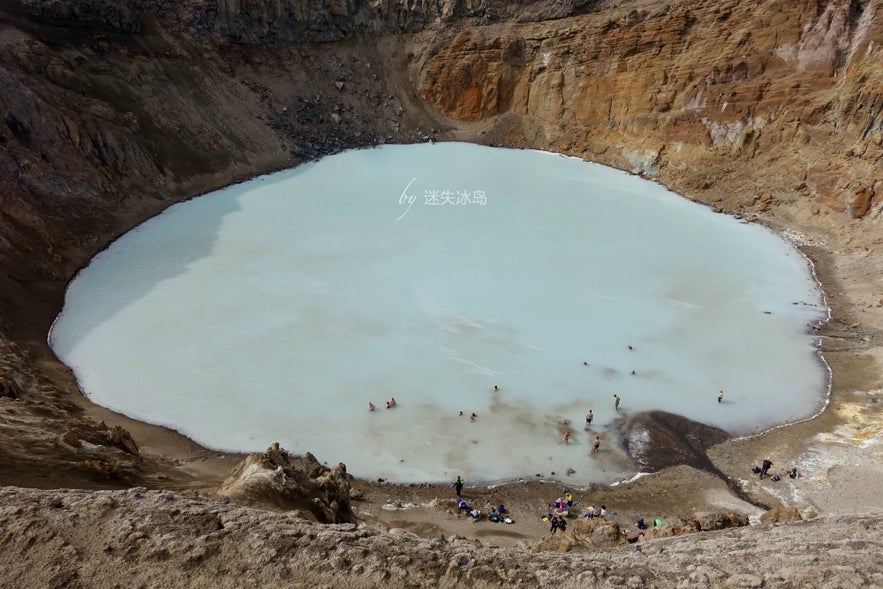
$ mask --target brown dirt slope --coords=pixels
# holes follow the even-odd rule
[[[853,517],[735,529],[660,540],[586,554],[535,553],[521,548],[489,550],[463,538],[425,540],[404,531],[382,533],[356,524],[318,525],[294,517],[241,507],[219,501],[136,488],[125,491],[39,491],[3,487],[0,492],[0,560],[4,583],[19,587],[189,587],[407,587],[648,587],[867,587],[883,585],[883,565],[878,557],[883,549],[883,523],[879,518]]]

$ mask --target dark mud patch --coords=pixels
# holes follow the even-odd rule
[[[731,438],[730,434],[719,428],[691,420],[680,415],[659,411],[637,413],[624,418],[615,425],[623,449],[634,461],[640,472],[651,473],[673,466],[685,465],[711,473],[720,478],[735,495],[744,501],[768,510],[769,506],[759,502],[744,491],[739,484],[717,468],[707,454],[707,449]]]

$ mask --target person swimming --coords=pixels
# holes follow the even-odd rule
[[[372,402],[370,402],[368,403],[369,409],[369,411],[374,411],[376,407]]]
[[[474,422],[475,421],[477,417],[476,413],[473,412],[470,417],[470,422]]]
[[[590,409],[586,415],[586,426],[590,426],[593,420],[593,411],[591,410]]]
[[[569,444],[570,434],[569,430],[564,433],[563,440],[565,444],[565,445]]]
[[[721,390],[718,395],[717,399],[718,403],[721,403],[724,396],[724,392]]]
[[[600,438],[601,437],[597,436],[596,437],[593,444],[593,452],[598,452],[600,447]]]

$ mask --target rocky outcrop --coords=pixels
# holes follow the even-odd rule
[[[792,506],[783,506],[781,507],[777,507],[764,513],[760,517],[760,521],[764,523],[775,523],[799,521],[803,519],[798,509]]]
[[[747,526],[749,523],[748,516],[744,514],[735,512],[715,512],[711,513],[699,514],[695,517],[699,531],[708,531],[721,530],[733,527]]]
[[[118,487],[142,481],[145,464],[138,447],[130,433],[119,426],[96,422],[84,415],[82,409],[72,402],[69,395],[53,386],[42,374],[34,374],[32,357],[19,347],[0,338],[0,441],[0,484],[17,484],[40,487],[76,485],[91,487]]]
[[[592,519],[578,519],[569,524],[566,532],[557,533],[549,536],[534,545],[535,549],[541,551],[568,552],[577,551],[587,551],[621,545],[627,543],[627,538],[616,521],[606,518],[594,518]]]
[[[645,529],[638,528],[637,523],[624,527],[610,518],[580,518],[572,521],[565,532],[548,536],[533,546],[535,550],[562,552],[589,551],[628,544],[642,543],[652,540],[695,533],[747,526],[749,522],[746,515],[734,512],[708,512],[689,517],[660,519],[652,518],[645,518]]]
[[[263,455],[251,454],[237,466],[221,486],[217,494],[248,506],[291,511],[298,511],[301,515],[322,523],[349,523],[357,520],[350,504],[351,479],[342,463],[330,469],[324,466],[310,453],[302,457],[292,456],[276,442]]]

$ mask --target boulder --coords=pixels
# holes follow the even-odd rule
[[[766,523],[777,523],[784,522],[801,521],[803,518],[797,508],[792,506],[784,506],[780,507],[776,507],[762,514],[760,518],[761,522]]]
[[[747,526],[749,523],[748,516],[744,514],[733,512],[710,512],[708,513],[697,514],[696,519],[696,523],[700,531],[707,531],[718,530],[735,527]]]
[[[586,551],[595,549],[615,546],[624,543],[625,539],[619,525],[611,519],[607,518],[577,519],[569,523],[567,532],[560,532],[545,538],[534,547],[539,550],[563,552],[578,551]]]
[[[848,217],[852,219],[860,219],[869,211],[871,204],[871,199],[873,195],[872,189],[864,188],[859,188],[846,197],[846,209]]]

